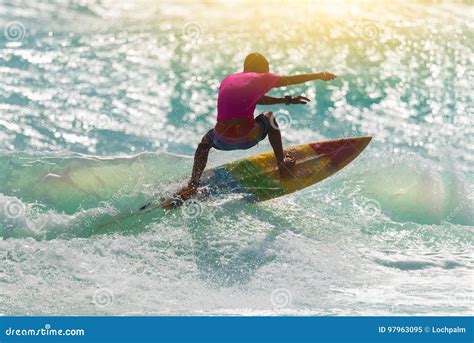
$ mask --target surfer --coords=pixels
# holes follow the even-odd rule
[[[299,84],[314,80],[329,81],[335,79],[336,75],[327,72],[289,76],[281,76],[269,72],[269,64],[266,58],[258,53],[251,53],[245,59],[243,72],[229,75],[222,82],[219,89],[217,105],[217,124],[204,135],[195,152],[192,175],[187,187],[180,194],[191,196],[197,189],[200,178],[206,166],[209,153],[212,147],[218,150],[226,150],[249,149],[268,136],[276,158],[281,178],[286,178],[290,176],[292,167],[295,163],[294,158],[284,154],[281,136],[277,121],[271,111],[264,112],[254,118],[255,105],[296,104],[305,104],[311,100],[303,96],[287,96],[280,98],[265,95],[270,89]]]

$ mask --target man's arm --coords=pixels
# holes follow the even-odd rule
[[[263,95],[257,102],[258,105],[264,105],[285,104],[305,104],[311,100],[303,96],[289,97],[290,98],[285,97],[281,98],[267,96]]]
[[[265,95],[261,97],[257,102],[258,105],[268,105],[281,104],[285,103],[285,98],[281,98],[266,96]]]
[[[335,79],[336,75],[326,72],[320,72],[322,73],[308,74],[303,74],[291,76],[281,76],[277,81],[275,87],[282,87],[290,85],[294,85],[304,83],[309,81],[318,80],[329,81]]]

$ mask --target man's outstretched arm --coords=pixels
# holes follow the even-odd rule
[[[278,79],[276,83],[276,87],[282,87],[286,86],[299,84],[304,83],[309,81],[318,80],[327,81],[334,80],[337,76],[331,73],[325,72],[309,74],[303,74],[291,76],[282,76]]]
[[[260,105],[264,105],[285,104],[305,104],[311,100],[306,97],[302,96],[289,97],[289,98],[285,97],[281,98],[268,96],[263,96],[258,100],[257,104]]]

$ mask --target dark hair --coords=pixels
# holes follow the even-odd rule
[[[267,73],[269,72],[269,64],[266,58],[261,54],[259,53],[255,52],[250,54],[245,58],[244,65],[244,72],[248,72]]]

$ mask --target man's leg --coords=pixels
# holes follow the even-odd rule
[[[208,159],[209,152],[212,147],[212,142],[207,133],[206,133],[199,144],[196,150],[194,158],[194,163],[191,178],[187,186],[194,190],[198,187],[201,176],[206,166]]]
[[[289,156],[285,156],[283,150],[281,135],[276,119],[271,111],[263,113],[265,117],[269,120],[270,126],[268,132],[268,137],[276,158],[278,167],[280,172],[280,176],[283,178],[289,177],[291,174],[290,170],[295,163],[295,160]]]

